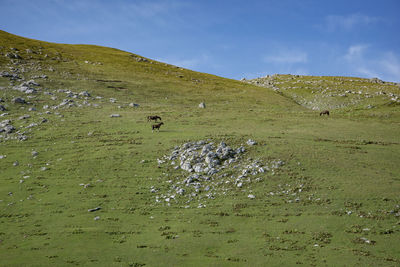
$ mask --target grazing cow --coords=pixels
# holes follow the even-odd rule
[[[155,129],[158,129],[159,132],[161,125],[165,124],[162,122],[161,122],[160,123],[152,125],[152,131],[153,133]]]
[[[147,117],[147,121],[155,120],[153,121],[157,122],[158,118],[161,122],[161,117],[157,116],[149,116]]]
[[[320,116],[325,114],[329,116],[329,111],[327,110],[323,110],[325,111],[320,112]]]

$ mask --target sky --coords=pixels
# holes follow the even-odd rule
[[[377,77],[386,81],[400,82],[400,0],[229,0],[0,0],[0,29],[21,36],[51,42],[77,44],[94,44],[116,48],[156,60],[198,71],[234,79],[261,77],[270,74],[287,74],[360,77],[371,78]]]

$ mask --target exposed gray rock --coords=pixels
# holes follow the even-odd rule
[[[186,171],[191,172],[193,171],[190,161],[184,161],[186,162],[182,162],[180,166],[180,168]]]
[[[12,125],[6,125],[6,126],[2,128],[4,132],[8,134],[9,133],[11,133],[15,131],[15,127]],[[0,127],[0,132],[2,131]]]
[[[63,100],[59,105],[60,107],[64,106],[68,106],[70,107],[74,105],[74,100],[70,99],[63,99]]]
[[[206,108],[206,106],[204,102],[202,102],[199,104],[199,108]]]
[[[224,142],[220,142],[216,147],[211,140],[206,141],[201,140],[196,142],[188,142],[176,147],[172,150],[170,155],[166,155],[157,161],[160,168],[166,166],[168,169],[165,174],[168,179],[167,183],[169,188],[167,193],[162,187],[156,191],[155,199],[157,203],[163,203],[169,206],[175,203],[185,203],[186,207],[194,200],[198,203],[203,202],[207,199],[213,199],[219,195],[224,195],[229,194],[229,191],[235,192],[246,185],[246,189],[251,189],[252,183],[258,183],[264,180],[265,175],[273,175],[275,169],[284,164],[283,161],[278,160],[262,163],[258,160],[246,159],[243,158],[245,150],[243,146],[235,149],[230,147]],[[249,194],[248,198],[255,198],[253,194]],[[296,201],[297,194],[291,201]],[[180,161],[178,165],[176,161]]]
[[[24,128],[28,128],[26,129],[38,126],[38,124],[36,123],[32,123],[30,124]]]
[[[257,142],[251,139],[249,139],[246,143],[247,145],[252,146],[257,144]]]
[[[15,127],[12,125],[11,124],[11,120],[3,120],[0,124],[0,133],[3,132],[7,133],[5,134],[13,133],[15,131]]]
[[[23,104],[27,104],[27,103],[24,98],[17,97],[11,100],[13,101],[11,102],[16,103]]]
[[[119,114],[111,114],[110,117],[112,118],[117,117],[121,117],[121,115]]]
[[[6,106],[0,105],[0,111],[5,111],[8,110],[4,107]]]
[[[20,120],[24,120],[30,118],[30,115],[22,115],[24,116],[20,116],[19,119]]]
[[[85,91],[83,91],[79,93],[80,96],[89,97],[91,96],[89,92]]]
[[[138,107],[141,105],[134,103],[130,103],[129,106],[132,107]]]
[[[11,59],[21,59],[21,56],[16,53],[6,53],[5,56]]]

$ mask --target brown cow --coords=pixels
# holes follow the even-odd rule
[[[323,110],[325,111],[320,112],[320,116],[325,114],[329,116],[330,114],[328,110]]]
[[[161,117],[157,116],[149,116],[147,117],[147,121],[155,120],[153,121],[157,122],[158,118],[161,122]]]
[[[153,133],[155,129],[158,129],[159,132],[161,125],[165,124],[162,122],[161,122],[160,123],[152,125],[152,131]]]

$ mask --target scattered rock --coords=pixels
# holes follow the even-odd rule
[[[251,139],[249,139],[246,143],[247,145],[252,146],[257,144],[257,142]]]
[[[204,102],[201,102],[198,107],[201,108],[206,108],[206,106]]]
[[[2,132],[6,132],[4,133],[9,134],[15,131],[15,127],[12,125],[11,124],[11,120],[3,120],[0,124],[0,133]]]
[[[89,97],[91,96],[89,92],[85,91],[83,91],[79,93],[80,96]]]
[[[21,55],[20,57],[17,53],[6,53],[5,56],[11,59],[21,59]]]
[[[16,103],[23,104],[27,104],[27,103],[24,98],[17,97],[11,100],[13,101],[11,102]]]
[[[30,115],[22,115],[24,116],[20,116],[19,119],[20,120],[24,120],[30,118]]]
[[[164,203],[170,205],[174,203],[189,203],[196,200],[204,202],[207,199],[213,199],[219,195],[225,195],[241,188],[249,187],[254,182],[259,182],[264,181],[262,177],[268,174],[273,175],[275,169],[282,165],[282,161],[278,160],[262,163],[258,160],[244,159],[245,148],[241,146],[235,149],[231,147],[224,142],[221,142],[217,145],[210,140],[207,141],[201,140],[196,142],[188,142],[174,148],[169,155],[166,155],[157,161],[160,168],[167,168],[166,172],[168,188],[166,192],[162,187],[156,191],[153,186],[151,189],[153,193],[158,193],[155,197],[157,203]]]
[[[132,107],[138,107],[141,105],[134,103],[130,103],[129,106]]]
[[[121,117],[121,115],[119,114],[111,114],[110,117],[112,118],[117,117]]]
[[[252,194],[250,194],[249,193],[248,198],[253,199],[256,197]]]
[[[30,128],[38,126],[38,124],[36,123],[32,123],[25,127],[25,128],[29,129]]]

